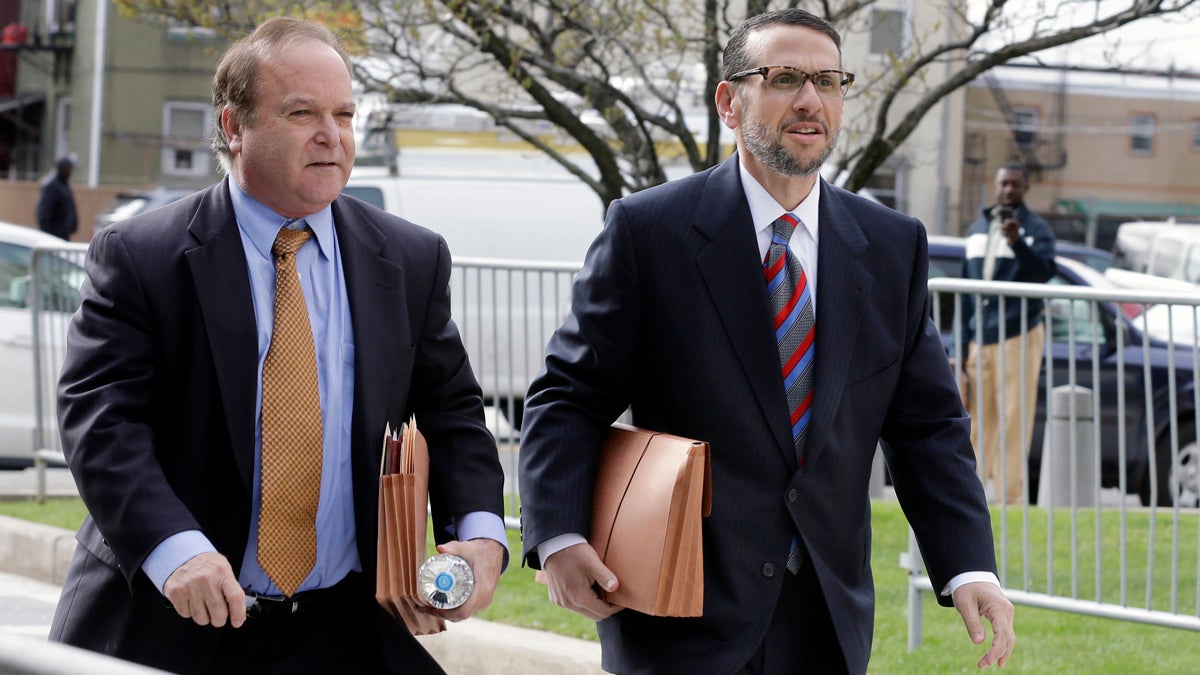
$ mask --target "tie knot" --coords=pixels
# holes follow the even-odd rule
[[[786,213],[772,223],[773,234],[782,238],[785,244],[791,237],[793,231],[800,221],[790,213]]]
[[[291,229],[285,226],[279,231],[273,245],[272,251],[276,257],[294,253],[311,237],[312,231],[306,227],[301,230]]]

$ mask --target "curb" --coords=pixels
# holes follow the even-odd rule
[[[58,586],[63,584],[71,558],[76,547],[73,531],[5,516],[0,516],[0,571],[33,579]]]
[[[450,675],[506,675],[514,673],[525,675],[600,675],[600,647],[598,643],[479,619],[470,619],[464,622],[448,624],[447,632],[417,638]],[[76,545],[73,531],[0,515],[0,572],[22,576],[58,586],[62,585]]]

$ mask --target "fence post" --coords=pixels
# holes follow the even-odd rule
[[[872,461],[872,470],[869,482],[869,498],[874,499],[878,499],[884,497],[885,479],[885,468],[881,449],[877,443],[876,451]]]
[[[1099,482],[1095,472],[1093,432],[1092,392],[1089,388],[1069,384],[1055,387],[1051,395],[1051,418],[1042,453],[1037,506],[1044,508],[1071,506],[1095,506]]]

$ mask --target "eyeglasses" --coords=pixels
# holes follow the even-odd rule
[[[838,70],[823,70],[812,73],[805,72],[789,66],[762,66],[733,74],[726,79],[731,82],[756,74],[762,76],[765,84],[770,90],[789,95],[795,95],[808,81],[812,81],[817,94],[822,98],[833,100],[843,97],[856,78],[854,74]]]

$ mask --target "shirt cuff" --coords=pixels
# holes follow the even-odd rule
[[[968,572],[957,575],[950,580],[942,590],[940,594],[944,596],[953,596],[954,592],[960,587],[968,583],[981,582],[991,583],[999,588],[1002,588],[997,576],[991,572],[975,571],[973,572]]]
[[[574,533],[568,533],[552,537],[544,541],[537,546],[537,554],[542,567],[544,570],[545,561],[554,554],[564,549],[577,544],[586,543],[587,539],[580,534]]]
[[[147,575],[161,594],[167,580],[173,572],[190,559],[202,553],[216,552],[215,546],[198,530],[187,530],[175,534],[162,541],[147,557],[142,564],[142,571]]]
[[[460,541],[466,541],[483,538],[491,539],[500,543],[504,548],[504,558],[501,573],[506,569],[509,559],[506,530],[503,519],[497,514],[485,511],[477,511],[454,517],[453,524],[456,539]]]

